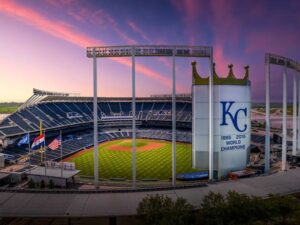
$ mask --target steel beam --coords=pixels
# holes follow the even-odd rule
[[[132,47],[132,185],[135,189],[136,187],[136,107],[135,84],[135,49],[136,48]]]
[[[293,81],[293,138],[292,155],[295,156],[296,156],[297,146],[297,78],[296,74],[294,74]]]
[[[266,173],[269,172],[270,168],[270,65],[268,60],[265,65],[266,67],[266,96],[265,115],[265,171]]]
[[[211,47],[211,54],[209,64],[210,62],[209,81],[209,147],[209,180],[213,180],[214,164],[213,166],[214,160],[214,154],[213,141],[214,133],[213,126],[214,116],[213,107],[214,103],[213,88],[213,51]]]
[[[173,51],[172,63],[173,67],[172,76],[172,184],[174,188],[176,185],[176,73],[175,58],[176,48],[174,48]]]
[[[296,73],[298,74],[298,127],[297,131],[298,129],[297,135],[298,133],[297,147],[297,151],[299,151],[300,149],[300,73]]]
[[[99,187],[99,183],[98,164],[98,123],[97,119],[98,115],[97,106],[97,64],[96,51],[94,47],[93,52],[93,83],[94,87],[93,94],[93,106],[94,132],[94,184],[96,189],[100,188]]]
[[[287,144],[287,68],[285,65],[284,69],[283,80],[283,108],[282,127],[282,169],[283,171],[286,170],[286,162]]]

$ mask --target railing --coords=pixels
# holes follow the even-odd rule
[[[205,46],[185,46],[177,45],[179,46],[167,45],[163,45],[157,46],[151,45],[141,46],[115,46],[93,47],[87,47],[87,57],[92,59],[94,48],[95,50],[96,57],[128,57],[133,55],[138,56],[173,56],[173,52],[175,49],[175,56],[180,57],[211,57],[211,47]]]

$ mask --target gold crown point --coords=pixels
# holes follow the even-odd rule
[[[245,71],[245,75],[243,79],[236,78],[233,72],[233,64],[229,64],[228,66],[229,70],[228,76],[223,78],[218,76],[216,73],[215,67],[216,65],[214,61],[213,66],[213,81],[214,85],[250,85],[250,81],[248,80],[249,76],[249,67],[248,65],[244,66]],[[192,64],[193,84],[196,85],[208,85],[209,81],[209,76],[207,77],[202,77],[198,74],[196,66],[196,62],[195,61],[190,64]]]

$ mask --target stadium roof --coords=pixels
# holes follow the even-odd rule
[[[47,95],[62,96],[69,96],[70,94],[68,93],[56,92],[41,90],[33,88],[33,91],[34,95]]]
[[[37,104],[41,102],[56,102],[67,101],[88,102],[92,101],[92,97],[86,97],[78,96],[68,93],[57,92],[41,90],[34,88],[33,89],[33,95],[18,109],[21,109]],[[139,101],[171,101],[172,97],[171,95],[166,94],[164,95],[152,95],[149,97],[137,97],[136,100]],[[114,101],[130,101],[133,99],[130,97],[98,97],[98,101],[106,102],[107,101],[113,102]],[[190,94],[178,94],[176,97],[177,101],[190,102],[192,98]]]

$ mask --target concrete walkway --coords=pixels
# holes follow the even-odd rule
[[[150,192],[109,193],[28,193],[6,192],[0,192],[0,217],[63,217],[67,216],[78,217],[109,216],[130,215],[134,215],[139,202],[147,195],[164,194],[174,199],[178,197],[186,198],[189,202],[195,206],[199,206],[203,198],[209,191],[218,192],[225,194],[230,190],[234,190],[240,193],[245,193],[251,195],[262,196],[266,196],[271,193],[276,194],[286,194],[300,191],[300,168],[277,173],[272,175],[248,178],[235,181],[229,181],[210,184],[206,187],[184,189]]]

